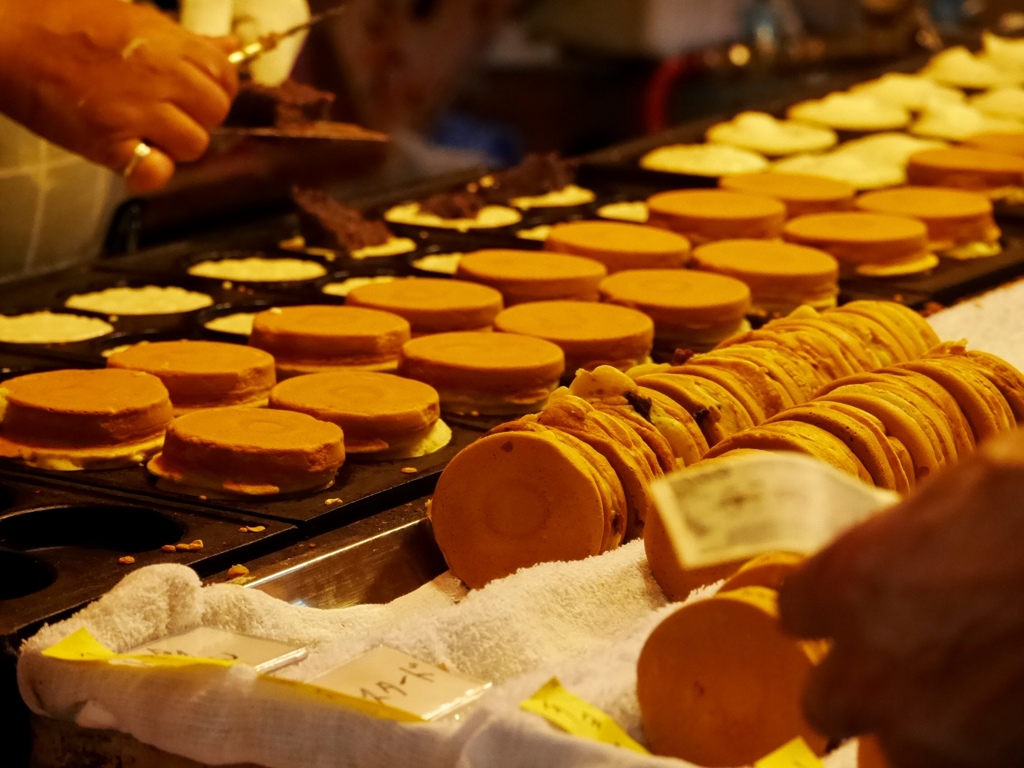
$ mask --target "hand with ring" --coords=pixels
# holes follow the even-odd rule
[[[0,4],[0,110],[46,139],[124,175],[131,193],[146,193],[162,187],[173,175],[176,162],[196,160],[208,146],[210,129],[224,121],[238,88],[237,73],[226,57],[235,46],[227,40],[222,43],[190,33],[151,7],[113,0],[9,0]]]

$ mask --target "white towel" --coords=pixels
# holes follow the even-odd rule
[[[644,743],[634,685],[636,661],[646,636],[672,608],[649,573],[641,541],[602,555],[575,563],[548,563],[530,568],[467,595],[449,573],[393,603],[322,610],[288,604],[255,590],[224,584],[203,587],[195,573],[181,565],[158,565],[136,570],[98,601],[63,622],[43,628],[23,646],[17,671],[22,695],[34,712],[77,721],[82,726],[118,729],[160,749],[209,764],[251,762],[271,768],[360,767],[407,765],[468,768],[538,766],[659,766],[679,763],[569,736],[518,706],[553,675],[568,689],[608,713],[637,740]],[[115,652],[201,624],[309,646],[310,657],[277,673],[305,681],[381,642],[496,684],[462,720],[409,725],[375,719],[302,698],[247,667],[158,669],[62,662],[43,656],[40,652],[82,626]],[[856,750],[848,747],[828,757],[828,768],[851,768]],[[699,600],[711,590],[690,597]]]

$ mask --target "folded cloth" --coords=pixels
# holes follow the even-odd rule
[[[635,691],[637,658],[648,633],[677,605],[669,605],[651,575],[639,540],[587,561],[538,564],[469,594],[449,573],[389,604],[323,610],[291,605],[253,589],[225,584],[203,586],[194,572],[178,564],[151,566],[134,571],[105,596],[65,621],[43,628],[22,646],[17,675],[22,696],[33,711],[88,727],[117,729],[157,748],[207,764],[250,762],[270,768],[363,767],[406,765],[467,768],[535,766],[659,766],[684,764],[570,736],[518,706],[554,675],[567,689],[605,711],[639,742],[644,743]],[[416,725],[379,720],[300,695],[276,677],[306,681],[382,643],[465,674],[492,681],[495,685],[461,718]],[[41,652],[82,627],[116,653],[200,624],[308,646],[309,658],[265,677],[246,666],[157,668],[58,661]],[[846,748],[828,756],[828,768],[853,767],[856,751]],[[706,589],[688,598],[700,599],[714,590]]]

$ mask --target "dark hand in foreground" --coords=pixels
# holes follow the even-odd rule
[[[917,494],[848,532],[789,577],[779,597],[783,624],[796,635],[833,638],[833,650],[812,676],[804,702],[811,724],[832,738],[875,732],[894,767],[1017,766],[1024,758],[1024,432],[1012,433],[986,445],[964,463],[927,483]]]
[[[0,5],[0,110],[48,140],[121,173],[127,168],[139,140],[151,145],[154,151],[137,165],[127,181],[132,192],[146,192],[159,188],[172,177],[175,161],[197,160],[209,143],[209,130],[224,120],[237,89],[237,75],[221,44],[188,32],[151,7],[111,0],[8,0]]]

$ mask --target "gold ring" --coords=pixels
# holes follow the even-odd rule
[[[139,141],[135,146],[131,157],[122,174],[126,178],[130,177],[134,172],[142,161],[152,153],[151,147],[143,141]]]

